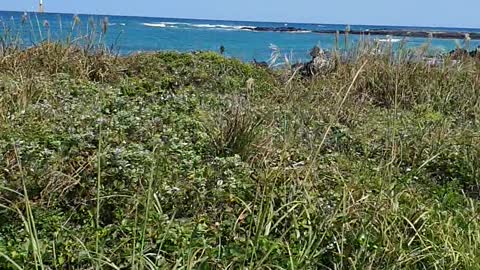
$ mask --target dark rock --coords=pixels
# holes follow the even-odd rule
[[[315,46],[315,48],[314,46],[310,52],[310,56],[312,57],[312,59],[321,55],[322,54],[322,50],[317,46]]]
[[[469,53],[470,56],[473,57],[479,57],[480,55],[480,46],[474,50],[470,52]]]
[[[470,52],[465,49],[462,49],[458,48],[449,52],[450,57],[454,60],[458,60],[469,57],[478,57],[479,55],[479,48],[476,49],[471,51]]]
[[[310,55],[312,56],[312,60],[306,63],[302,64],[296,64],[291,68],[298,69],[300,74],[305,78],[312,77],[319,74],[326,74],[331,72],[335,69],[336,65],[335,61],[325,53],[322,49],[317,46],[311,49]]]
[[[456,60],[464,58],[468,56],[468,51],[464,49],[461,49],[457,48],[457,49],[450,51],[449,54],[451,58],[451,59]]]
[[[294,32],[307,31],[309,30],[299,28],[291,27],[243,27],[242,30],[248,30],[262,32]]]
[[[309,31],[313,33],[324,34],[336,34],[337,32],[340,34],[344,34],[348,32],[348,34],[359,35],[378,35],[382,36],[386,35],[404,37],[417,37],[426,38],[449,39],[465,39],[466,36],[473,40],[480,40],[480,32],[473,32],[469,33],[463,32],[433,32],[418,30],[404,29],[396,30],[384,29],[364,30],[366,31],[358,30],[348,30],[348,29],[339,31],[335,30],[315,30],[311,31],[307,29],[298,28],[292,27],[243,27],[242,30],[248,30],[262,32],[298,32]]]
[[[269,67],[268,63],[264,61],[260,62],[258,62],[255,58],[253,61],[255,66],[260,67],[267,68]]]

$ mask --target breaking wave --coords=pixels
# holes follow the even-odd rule
[[[126,23],[110,23],[107,25],[111,26],[115,26],[119,25],[122,26],[126,26]]]
[[[163,23],[143,23],[144,26],[150,27],[154,27],[163,28],[167,27],[167,25]]]
[[[312,31],[308,30],[296,30],[292,31],[287,31],[287,33],[312,33]]]
[[[386,38],[384,39],[377,39],[378,42],[396,43],[402,41],[402,39],[396,38]]]
[[[231,25],[219,24],[197,23],[176,22],[162,21],[164,22],[148,23],[141,23],[145,26],[150,27],[167,28],[194,29],[199,29],[219,31],[255,31],[256,27],[247,25]],[[312,30],[300,29],[297,30],[293,29],[290,31],[283,31],[286,33],[312,33]]]
[[[191,24],[191,26],[198,28],[205,28],[214,29],[233,30],[241,30],[247,27],[251,27],[251,26],[233,25],[212,24]]]
[[[200,28],[216,30],[246,30],[243,28],[248,27],[252,27],[250,26],[234,25],[212,24],[198,24],[179,22],[161,22],[157,23],[141,23],[145,26],[150,27],[158,27],[162,28],[169,27],[173,27],[194,28]]]

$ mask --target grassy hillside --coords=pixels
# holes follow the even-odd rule
[[[117,57],[102,53],[91,53],[57,44],[48,44],[28,50],[3,52],[0,62],[0,269],[480,269],[479,181],[480,177],[480,64],[471,58],[432,67],[420,62],[392,61],[390,56],[363,54],[348,63],[338,62],[334,70],[323,75],[304,77],[294,70],[270,70],[223,57],[214,53],[179,54],[161,53]]]

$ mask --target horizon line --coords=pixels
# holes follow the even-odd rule
[[[384,26],[398,27],[419,28],[441,28],[448,29],[455,28],[476,30],[480,31],[480,27],[449,26],[406,25],[392,24],[369,24],[347,23],[332,23],[304,22],[282,21],[255,20],[242,20],[203,18],[172,17],[158,17],[147,15],[131,15],[113,14],[91,13],[80,13],[64,12],[46,11],[42,13],[45,14],[75,15],[94,16],[110,16],[121,17],[140,18],[163,19],[195,20],[214,21],[246,22],[259,23],[274,23],[283,24],[287,23],[296,24],[326,25],[359,26],[373,26],[377,27]],[[16,12],[20,13],[24,12],[31,13],[35,13],[39,14],[39,12],[35,11],[4,10],[0,10],[0,12]]]

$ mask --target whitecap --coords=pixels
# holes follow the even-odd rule
[[[216,25],[204,24],[192,24],[193,27],[202,28],[214,28],[218,27]]]
[[[184,25],[188,26],[192,25],[191,23],[179,22],[161,22],[159,23],[164,24],[168,26],[172,25],[173,26],[180,25]]]
[[[193,24],[192,26],[200,28],[234,28],[235,26],[224,25],[218,24],[216,25],[212,24]]]
[[[252,26],[233,26],[234,29],[241,30],[252,28],[254,27]]]
[[[213,24],[191,24],[192,27],[199,28],[203,28],[217,30],[224,30],[228,31],[239,30],[247,30],[244,28],[252,28],[251,26],[235,25],[231,25]]]
[[[402,39],[395,38],[392,38],[388,39],[379,39],[376,41],[381,42],[396,43],[401,41]]]
[[[306,30],[296,30],[292,31],[286,31],[289,33],[312,33],[312,31]]]
[[[166,26],[166,24],[162,23],[141,23],[145,26],[150,27],[154,27],[165,28]]]
[[[239,25],[235,25],[213,24],[197,24],[182,22],[172,22],[166,21],[166,22],[144,23],[141,24],[148,27],[169,28],[175,28],[179,27],[186,28],[200,28],[214,30],[237,31],[246,30],[246,31],[250,30],[254,28],[253,26]]]

